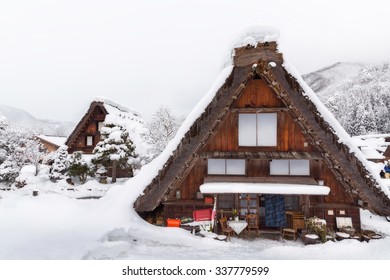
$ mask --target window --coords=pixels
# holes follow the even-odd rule
[[[239,114],[239,127],[238,138],[239,146],[268,146],[272,147],[277,145],[277,113],[258,113],[256,114]]]
[[[217,202],[218,200],[218,209],[227,209],[231,210],[231,209],[235,208],[235,198],[233,194],[219,194],[218,197]]]
[[[245,160],[237,159],[208,159],[208,174],[213,175],[245,175]]]
[[[103,126],[103,122],[97,122],[97,131],[99,131],[100,132]]]
[[[270,164],[270,175],[282,175],[309,176],[310,174],[310,164],[309,160],[272,160]]]
[[[87,136],[86,139],[86,145],[89,146],[93,146],[93,136]]]
[[[285,196],[285,210],[288,211],[298,211],[299,209],[299,197],[297,196]]]

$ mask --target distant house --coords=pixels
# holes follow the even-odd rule
[[[67,139],[66,137],[57,136],[39,135],[38,134],[37,138],[43,145],[47,151],[48,153],[56,151],[59,147],[65,143]]]
[[[68,151],[70,154],[76,151],[80,151],[86,154],[92,154],[95,147],[101,139],[100,131],[104,124],[105,119],[108,114],[118,119],[122,123],[124,123],[131,139],[136,147],[136,153],[142,158],[147,156],[147,151],[149,148],[142,137],[142,135],[145,131],[145,122],[139,113],[106,98],[96,98],[90,105],[90,107],[67,139],[65,143],[68,147]],[[132,174],[122,170],[122,173],[119,169],[118,177],[125,177],[132,176]]]
[[[380,215],[390,215],[390,200],[365,164],[365,159],[356,146],[352,145],[350,137],[291,66],[286,63],[271,31],[264,34],[243,36],[241,41],[234,48],[233,65],[225,68],[211,90],[194,109],[182,126],[177,136],[159,158],[152,162],[153,170],[159,170],[153,175],[140,173],[136,176],[148,177],[143,183],[144,192],[135,202],[135,209],[142,215],[146,216],[161,210],[166,218],[192,217],[193,210],[213,207],[212,200],[216,199],[217,212],[222,209],[226,215],[231,215],[232,209],[238,209],[242,219],[250,212],[259,216],[261,229],[278,229],[287,225],[286,216],[287,211],[301,212],[307,217],[316,216],[326,220],[328,227],[336,228],[336,217],[351,217],[355,228],[360,229],[360,208],[365,208]]]
[[[384,155],[386,160],[390,160],[390,136],[389,136],[385,138],[385,142],[387,143],[387,147],[384,153],[382,154]]]
[[[368,161],[369,160],[375,162],[383,162],[386,160],[390,159],[390,138],[389,134],[376,134],[372,135],[353,136],[352,139],[354,142],[360,149]]]

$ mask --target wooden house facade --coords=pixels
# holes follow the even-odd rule
[[[306,95],[301,85],[283,66],[284,61],[282,54],[277,52],[277,42],[262,42],[254,46],[244,46],[235,49],[234,63],[230,74],[201,114],[192,124],[174,151],[152,182],[147,184],[143,195],[135,202],[135,209],[141,214],[149,213],[158,210],[163,212],[165,218],[191,217],[194,210],[212,207],[215,198],[218,213],[221,209],[227,216],[231,215],[232,209],[238,209],[242,218],[250,212],[259,216],[261,229],[286,228],[286,213],[290,211],[299,211],[307,217],[316,216],[326,220],[329,227],[335,228],[336,217],[351,217],[355,228],[360,229],[360,208],[365,207],[376,213],[383,215],[390,215],[390,200],[381,190],[377,183],[361,161],[341,141],[335,130],[310,97]]]
[[[42,144],[48,153],[53,152],[55,152],[62,144],[63,146],[66,140],[66,137],[55,136],[39,135],[38,134],[37,138]]]
[[[100,130],[103,126],[104,121],[106,116],[108,112],[105,107],[103,102],[93,101],[90,105],[89,109],[77,125],[73,132],[72,132],[65,143],[68,147],[68,152],[72,153],[75,151],[80,151],[86,154],[92,154],[93,150],[96,145],[100,140]]]
[[[91,103],[89,108],[68,138],[65,143],[68,147],[68,153],[70,154],[76,151],[80,151],[87,155],[92,154],[95,147],[101,139],[101,135],[100,133],[107,115],[111,115],[111,117],[116,119],[126,128],[129,133],[129,136],[136,148],[136,152],[139,156],[143,156],[146,152],[147,149],[140,136],[144,131],[144,122],[141,116],[136,112],[105,98],[96,98],[96,100]],[[117,168],[117,178],[133,177],[133,170]],[[110,167],[108,170],[108,176],[111,176],[112,171]]]

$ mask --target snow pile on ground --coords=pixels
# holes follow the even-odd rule
[[[233,237],[231,242],[224,242],[192,235],[189,231],[177,228],[158,227],[149,224],[139,217],[137,213],[130,206],[122,209],[115,204],[118,193],[127,192],[126,182],[120,182],[112,186],[106,197],[98,200],[94,199],[75,199],[58,194],[41,192],[38,196],[34,197],[30,194],[17,191],[1,192],[0,205],[0,259],[242,259],[390,259],[390,224],[385,218],[376,216],[367,211],[362,211],[362,224],[364,228],[375,230],[383,235],[383,239],[373,240],[368,243],[350,240],[305,246],[301,241],[275,240],[260,238],[246,240]],[[90,187],[100,185],[96,182],[89,181]]]

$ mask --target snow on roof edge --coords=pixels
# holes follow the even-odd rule
[[[130,108],[119,103],[109,98],[102,96],[96,96],[98,97],[94,97],[93,101],[100,102],[101,102],[105,105],[107,105],[119,110],[123,112],[132,113],[137,116],[142,116],[141,112],[133,108]]]
[[[318,97],[302,78],[302,76],[296,68],[286,60],[286,58],[284,55],[284,61],[283,66],[286,71],[295,78],[303,90],[305,95],[309,97],[321,115],[329,124],[333,129],[339,138],[339,142],[345,144],[349,149],[351,153],[354,153],[357,158],[365,167],[370,173],[373,177],[386,195],[390,197],[390,191],[385,185],[381,183],[381,178],[370,165],[368,161],[362,152],[357,146],[352,138],[345,130],[325,105],[320,101]]]
[[[180,127],[176,135],[168,144],[162,153],[152,161],[146,165],[143,166],[136,176],[130,179],[126,183],[126,189],[130,191],[129,195],[133,192],[137,194],[132,197],[132,203],[135,202],[139,195],[142,195],[146,186],[150,184],[154,178],[158,175],[158,173],[164,166],[170,157],[177,148],[181,141],[189,130],[194,122],[200,117],[212,100],[217,92],[225,82],[228,77],[231,73],[233,69],[233,64],[223,69],[214,83],[205,95],[197,104],[187,117]]]
[[[249,45],[256,47],[258,43],[273,42],[271,41],[279,42],[280,33],[279,29],[269,24],[253,24],[241,28],[234,31],[232,36],[228,43],[228,47],[224,56],[225,58],[222,64],[224,68],[232,64],[232,61],[235,55],[235,48],[245,47]]]
[[[279,30],[269,25],[252,25],[241,29],[241,35],[236,36],[232,43],[229,59],[225,62],[220,74],[210,89],[203,98],[199,101],[195,107],[187,117],[179,129],[176,135],[168,144],[162,153],[150,163],[143,166],[138,174],[125,183],[126,187],[124,190],[127,194],[121,193],[120,198],[125,202],[134,204],[139,195],[143,194],[145,189],[153,180],[164,167],[169,158],[177,148],[184,136],[196,120],[204,111],[214,97],[219,88],[223,85],[226,79],[233,70],[233,64],[234,48],[260,42],[274,41],[278,42],[279,36]],[[342,143],[346,144],[349,148],[363,164],[376,180],[386,195],[390,196],[390,191],[381,184],[379,175],[375,173],[369,165],[361,151],[354,145],[350,136],[330,112],[306,83],[294,66],[284,61],[283,66],[288,73],[295,77],[307,96],[311,99],[324,119],[328,122],[338,135]],[[256,36],[256,30],[261,31]]]
[[[235,48],[244,47],[248,45],[251,45],[255,47],[257,43],[261,43],[274,41],[278,42],[280,35],[279,29],[271,25],[265,24],[253,24],[239,29],[235,31],[232,39],[230,45],[230,50],[234,50]]]

